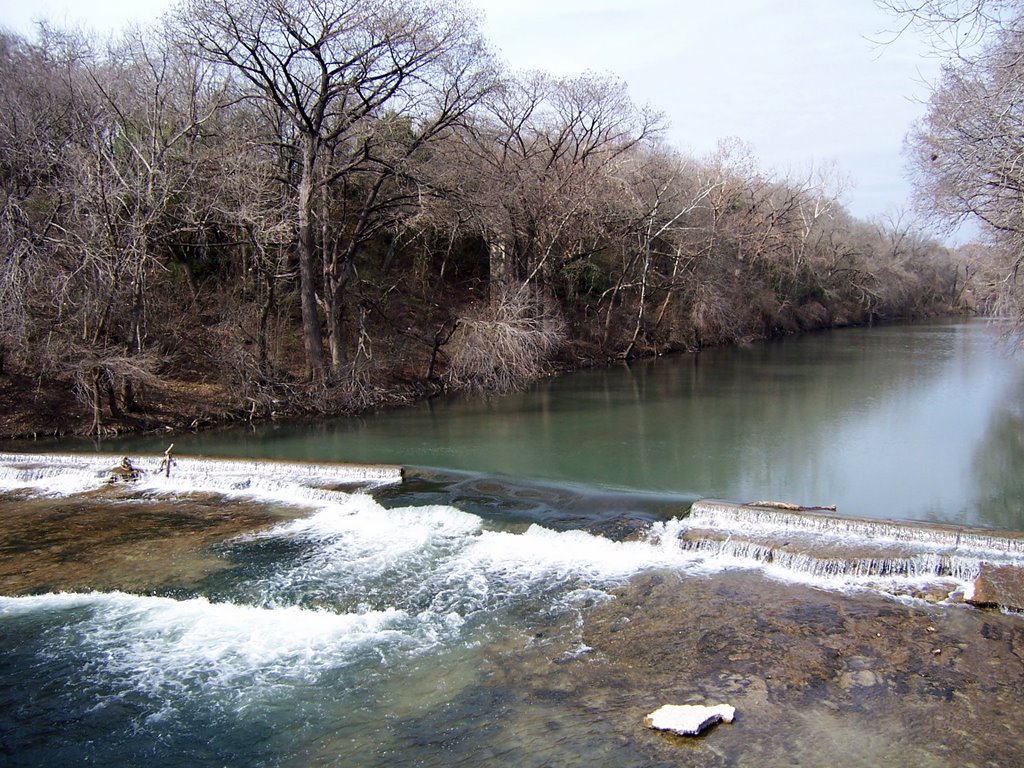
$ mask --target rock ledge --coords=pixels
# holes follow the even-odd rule
[[[697,735],[707,727],[720,721],[731,723],[735,715],[735,708],[726,704],[712,706],[694,705],[665,705],[646,716],[643,724],[650,729],[670,731],[680,735]]]

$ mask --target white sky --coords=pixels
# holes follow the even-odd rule
[[[870,0],[491,0],[467,0],[485,12],[484,31],[500,55],[512,68],[535,68],[561,75],[589,70],[624,77],[635,100],[665,112],[670,123],[670,142],[698,156],[711,152],[721,138],[735,137],[750,145],[762,169],[803,177],[813,168],[834,164],[849,183],[842,199],[854,214],[866,219],[889,215],[909,207],[909,186],[904,177],[903,139],[913,121],[923,114],[928,82],[937,77],[938,62],[924,56],[924,46],[909,34],[883,48],[872,42],[894,22]],[[106,32],[130,22],[153,20],[172,3],[168,0],[0,0],[0,24],[28,34],[34,19],[43,18]]]

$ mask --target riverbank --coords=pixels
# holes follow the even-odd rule
[[[409,375],[410,364],[397,364],[375,370],[372,376],[338,384],[312,386],[296,381],[282,381],[265,389],[258,399],[241,393],[211,376],[162,376],[135,390],[133,410],[118,407],[114,396],[102,405],[102,418],[98,420],[92,405],[77,392],[74,382],[53,376],[29,375],[8,370],[0,371],[0,441],[90,436],[112,437],[122,435],[197,430],[236,424],[319,417],[324,418],[355,415],[377,409],[398,407],[445,394],[454,394],[461,391],[439,380]],[[622,358],[606,354],[593,345],[572,342],[544,367],[545,375],[562,375],[581,370],[623,364]],[[847,328],[855,324],[829,317],[830,324],[785,326],[771,333],[703,346],[703,350],[760,342],[782,337]],[[647,359],[667,354],[698,354],[700,350],[650,349],[634,355],[631,360]]]
[[[97,436],[110,438],[123,435],[191,431],[244,423],[257,423],[278,420],[355,415],[375,409],[401,406],[440,394],[441,388],[421,382],[387,381],[368,387],[354,397],[348,385],[312,387],[300,384],[280,385],[258,410],[223,384],[207,381],[164,379],[147,386],[139,393],[137,405],[130,413],[122,409],[104,414],[98,431],[93,409],[78,397],[71,382],[12,374],[0,374],[0,441],[32,440],[46,438]]]
[[[0,374],[0,440],[30,440],[51,437],[85,436],[92,432],[94,423],[90,408],[77,397],[71,382],[12,373]],[[231,398],[223,387],[208,383],[189,381],[163,381],[159,385],[148,387],[139,409],[131,413],[121,411],[104,417],[103,433],[107,435],[194,429],[232,422],[239,417],[230,406]]]
[[[440,382],[404,377],[391,370],[373,382],[364,382],[355,390],[349,382],[313,387],[302,383],[280,384],[263,394],[258,405],[219,382],[164,378],[148,385],[138,393],[136,408],[130,412],[120,409],[104,413],[98,431],[93,408],[77,395],[73,382],[14,373],[0,373],[0,441],[97,435],[104,437],[176,431],[190,431],[241,423],[257,423],[282,419],[323,418],[355,415],[376,409],[397,407],[458,390],[444,387]],[[596,358],[575,353],[563,356],[547,370],[550,375],[559,375],[597,366],[615,364],[612,358]]]

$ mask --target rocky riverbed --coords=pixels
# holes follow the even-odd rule
[[[426,678],[437,704],[407,716],[394,709],[385,724],[391,745],[381,760],[436,751],[449,764],[672,766],[847,766],[984,767],[1024,765],[1024,616],[964,604],[886,595],[874,589],[831,589],[767,577],[762,570],[740,567],[707,573],[669,569],[642,571],[611,591],[614,599],[594,598],[573,611],[550,612],[529,600],[513,612],[530,622],[501,631],[475,650],[459,684],[450,674],[438,682],[417,667],[401,671],[395,681]],[[138,496],[114,486],[63,497],[34,497],[16,490],[0,498],[0,590],[5,595],[92,590],[172,595],[202,588],[220,570],[236,566],[219,548],[224,541],[304,513],[295,508],[192,492],[187,498]],[[644,716],[664,704],[721,704],[737,708],[734,723],[716,725],[695,739],[653,732],[643,726]],[[323,740],[316,748],[319,764],[329,765],[348,745]],[[371,738],[361,755],[373,754],[378,742]]]
[[[585,652],[537,671],[526,679],[538,701],[551,700],[553,691],[561,691],[562,705],[579,708],[605,723],[606,738],[623,764],[708,766],[949,766],[1008,766],[1024,764],[1024,618],[965,606],[935,606],[920,600],[900,601],[869,592],[841,593],[767,579],[753,572],[736,570],[705,579],[666,573],[640,575],[605,603],[586,613],[581,632]],[[716,726],[699,738],[690,739],[643,730],[643,716],[663,704],[722,703],[737,707],[735,723]]]
[[[106,489],[91,494],[60,498],[36,498],[14,493],[0,498],[0,594],[18,595],[65,591],[121,590],[145,593],[166,589],[189,589],[211,573],[228,566],[228,562],[211,551],[211,547],[232,536],[266,527],[285,519],[280,510],[242,500],[229,500],[213,495],[193,495],[187,500],[147,500],[122,496],[117,489]]]

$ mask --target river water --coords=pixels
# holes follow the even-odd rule
[[[100,446],[115,455],[163,452],[265,458],[278,461],[231,462],[181,459],[167,479],[149,459],[140,483],[110,486],[104,480],[116,456],[74,454],[92,447],[82,443],[20,444],[0,463],[0,762],[12,765],[208,766],[675,765],[1014,765],[1024,759],[1024,623],[1017,616],[971,608],[953,599],[988,553],[958,552],[956,573],[944,573],[938,590],[919,574],[801,571],[758,559],[720,547],[686,548],[689,504],[703,496],[837,505],[841,514],[1024,530],[1024,364],[1001,345],[998,328],[975,322],[842,331],[588,372],[542,382],[527,393],[489,400],[451,399],[357,419],[125,440]],[[737,721],[690,742],[644,730],[642,716],[663,703],[724,702],[737,706]],[[405,479],[385,468],[341,466],[337,461],[404,465]]]
[[[952,522],[1024,531],[1024,357],[1009,353],[998,326],[980,321],[841,330],[585,372],[544,381],[527,392],[485,401],[463,398],[431,402],[361,418],[110,441],[102,450],[162,452],[172,439],[180,453],[389,463],[461,471],[509,486],[500,493],[541,498],[550,493],[569,499],[609,495],[611,507],[644,506],[644,498],[671,511],[699,497],[714,497],[745,501],[776,499],[807,505],[837,505],[839,512],[858,516]],[[618,490],[639,497],[630,502],[614,496]]]

